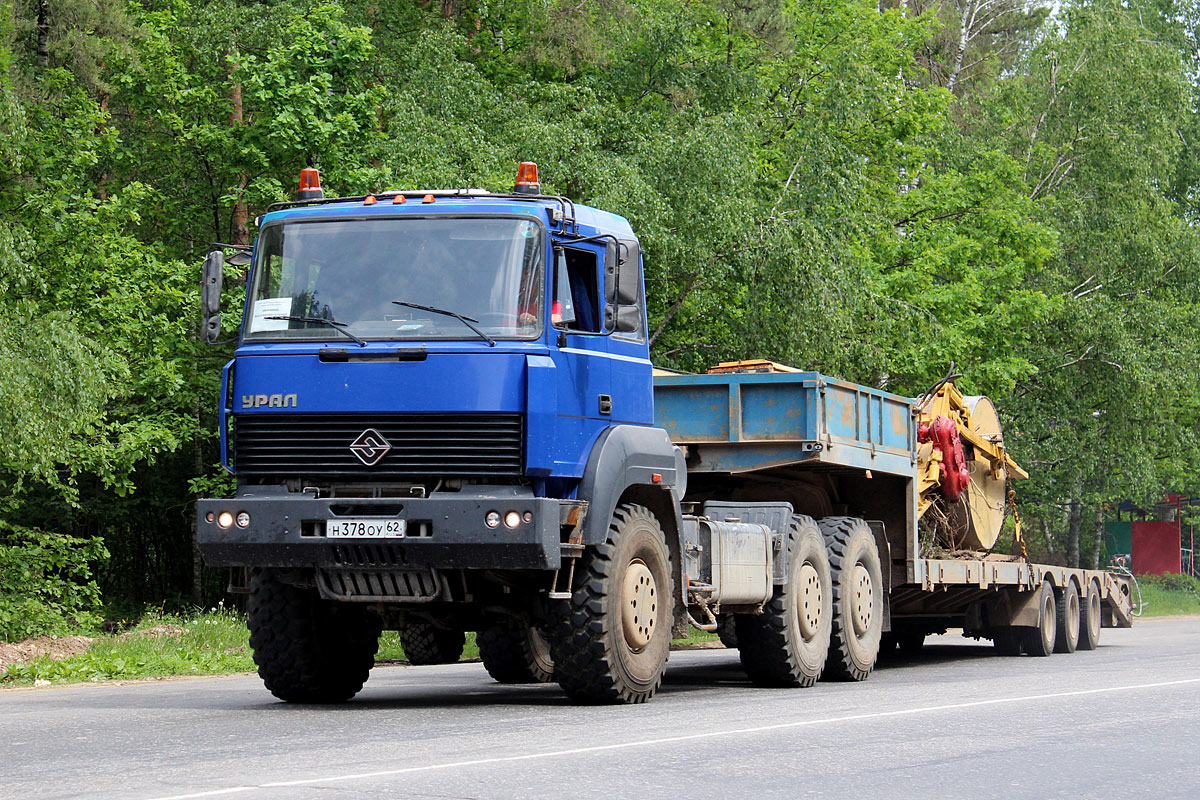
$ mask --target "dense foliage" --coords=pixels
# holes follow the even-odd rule
[[[957,361],[967,389],[992,395],[1005,416],[1010,448],[1035,476],[1021,491],[1044,553],[1062,550],[1072,563],[1096,562],[1105,502],[1192,489],[1200,466],[1200,328],[1194,321],[1200,290],[1200,116],[1197,112],[1197,0],[913,0],[905,4],[856,0],[549,0],[542,2],[290,0],[18,0],[0,7],[0,554],[0,640],[83,621],[101,589],[111,603],[219,594],[221,579],[193,568],[191,492],[216,485],[213,408],[218,367],[229,350],[197,345],[198,265],[209,241],[248,242],[256,213],[289,192],[300,167],[312,163],[339,192],[463,185],[508,189],[517,160],[537,160],[546,189],[629,216],[647,251],[653,354],[663,366],[698,370],[717,360],[762,356],[915,395]]]

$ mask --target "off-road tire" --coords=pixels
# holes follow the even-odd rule
[[[576,566],[572,599],[562,602],[551,638],[556,679],[571,700],[578,703],[641,703],[651,698],[660,685],[669,653],[675,587],[669,554],[660,523],[646,507],[623,503],[613,513],[605,543],[587,548]]]
[[[722,614],[718,619],[716,634],[723,646],[729,649],[738,649],[739,646],[736,629],[736,615],[728,614]]]
[[[1057,607],[1054,590],[1051,584],[1047,581],[1040,587],[1038,600],[1039,612],[1039,620],[1036,626],[1023,628],[1022,633],[1022,647],[1027,654],[1040,657],[1050,656],[1053,652],[1057,634]]]
[[[1077,648],[1080,636],[1081,606],[1078,590],[1073,581],[1068,581],[1064,589],[1055,589],[1056,621],[1056,634],[1054,648],[1055,653],[1073,653]]]
[[[365,607],[322,600],[316,591],[282,583],[272,570],[261,570],[251,576],[247,609],[250,644],[259,675],[273,695],[286,702],[324,704],[345,702],[359,692],[367,679],[377,650],[381,626],[380,620]]]
[[[1078,650],[1094,650],[1098,646],[1102,621],[1102,613],[1100,592],[1096,581],[1089,579],[1085,595],[1081,598],[1080,609],[1080,621]]]
[[[455,663],[461,658],[465,645],[465,635],[463,631],[442,629],[425,622],[411,622],[400,631],[400,642],[409,663],[415,666]]]
[[[850,517],[827,517],[820,520],[819,526],[824,536],[831,568],[833,605],[830,651],[824,674],[829,679],[860,681],[865,680],[873,669],[878,655],[882,631],[884,594],[880,558],[872,531],[864,520]]]
[[[832,581],[828,555],[820,529],[809,516],[794,516],[790,527],[786,549],[789,558],[787,584],[777,587],[760,615],[741,614],[735,617],[741,663],[753,683],[762,686],[785,687],[810,687],[819,679],[828,658],[832,625]]]
[[[554,680],[554,665],[547,640],[536,627],[530,627],[514,621],[505,621],[496,623],[478,632],[477,643],[484,666],[493,679],[502,684],[547,683]]]
[[[993,645],[998,655],[1010,657],[1021,655],[1022,636],[1020,630],[1012,627],[993,628],[992,635]]]

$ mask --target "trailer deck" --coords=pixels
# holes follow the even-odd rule
[[[901,492],[906,519],[891,519],[887,538],[891,564],[891,616],[956,618],[983,595],[1005,587],[1026,596],[1048,579],[1058,589],[1072,581],[1082,590],[1094,580],[1101,594],[1105,626],[1127,627],[1133,623],[1129,579],[1111,572],[1035,564],[1022,560],[993,560],[983,551],[970,558],[929,557],[922,553],[918,529],[916,400],[812,372],[730,372],[704,375],[656,375],[655,380],[655,421],[685,453],[689,475],[718,481],[722,475],[744,479],[757,473],[808,472],[859,476],[867,482],[894,475],[886,490]],[[858,497],[868,496],[870,489],[859,490]]]

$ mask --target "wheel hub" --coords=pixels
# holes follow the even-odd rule
[[[805,562],[800,569],[799,584],[801,588],[800,599],[800,606],[798,610],[799,624],[802,635],[805,640],[810,640],[818,633],[822,614],[822,590],[818,573],[811,563]]]
[[[869,571],[860,563],[855,566],[853,574],[853,626],[857,636],[863,636],[870,628],[873,612],[873,583]]]
[[[630,564],[625,573],[623,584],[622,603],[623,632],[626,641],[632,649],[639,650],[646,647],[651,640],[657,616],[657,588],[654,576],[644,562],[637,560]]]

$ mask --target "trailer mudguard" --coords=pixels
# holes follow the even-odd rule
[[[670,540],[672,532],[677,534],[681,524],[679,506],[686,484],[686,473],[681,452],[671,443],[664,430],[657,428],[623,425],[612,427],[604,431],[593,446],[578,493],[578,498],[587,501],[589,505],[583,528],[583,545],[596,545],[605,542],[613,513],[622,496],[632,487],[644,487],[645,491],[637,491],[639,498],[662,495],[662,501],[652,507]],[[663,519],[663,511],[669,506],[671,511],[670,517]],[[647,504],[642,498],[633,501]]]

